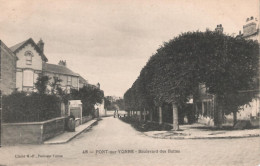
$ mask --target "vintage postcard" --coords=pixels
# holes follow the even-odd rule
[[[256,166],[260,165],[260,75],[260,26],[260,0],[254,0],[99,0],[14,0],[10,1],[0,0],[0,166],[122,166],[167,166]]]

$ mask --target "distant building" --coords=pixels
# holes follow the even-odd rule
[[[222,24],[221,24],[217,25],[217,27],[215,29],[216,32],[223,33],[224,28],[223,28]]]
[[[246,23],[243,27],[243,34],[241,36],[245,39],[249,40],[249,39],[253,40],[257,40],[259,43],[259,26],[258,19],[253,17],[252,15],[251,17],[246,19]]]

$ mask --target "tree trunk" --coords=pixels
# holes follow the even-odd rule
[[[215,102],[214,107],[215,107],[214,110],[214,126],[216,126],[218,128],[222,128],[223,118],[223,103],[221,99],[216,95],[214,99],[214,104]]]
[[[144,121],[146,121],[146,111],[144,107],[144,115],[143,113],[144,117]]]
[[[235,126],[237,122],[237,111],[233,111],[233,126]]]
[[[217,128],[221,129],[222,128],[223,120],[223,108],[222,103],[220,103],[218,104],[217,117]]]
[[[159,106],[159,124],[162,124],[162,108],[163,107]]]
[[[174,103],[172,103],[173,115],[173,130],[175,131],[179,130],[178,115],[178,109],[176,104]]]
[[[150,120],[152,123],[153,119],[153,111],[151,110],[149,112],[150,116]]]

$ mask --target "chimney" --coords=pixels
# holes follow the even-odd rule
[[[215,29],[216,32],[223,33],[223,29],[222,24],[221,24],[217,25],[217,27]]]
[[[61,66],[65,66],[66,68],[66,60],[62,61],[64,60],[60,60],[58,64]]]
[[[44,43],[41,38],[38,43],[37,44],[37,45],[40,49],[42,52],[43,54],[44,52]]]
[[[248,36],[252,35],[257,32],[257,19],[256,21],[252,15],[249,19],[248,17],[245,25],[243,25],[243,34],[245,37]]]

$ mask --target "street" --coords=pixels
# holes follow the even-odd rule
[[[219,139],[181,140],[159,139],[152,138],[145,136],[140,132],[133,129],[130,125],[123,122],[117,118],[107,117],[101,120],[89,130],[83,133],[66,144],[48,145],[21,145],[4,147],[0,148],[0,165],[39,165],[44,166],[51,165],[77,165],[75,166],[84,165],[105,165],[109,166],[120,165],[165,165],[190,165],[219,165],[238,165],[255,166],[260,164],[260,141],[259,137],[234,139]]]

